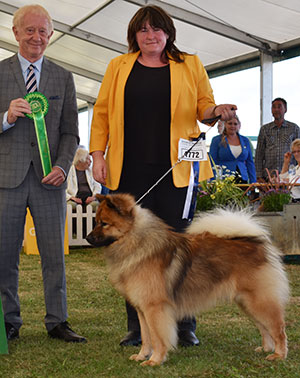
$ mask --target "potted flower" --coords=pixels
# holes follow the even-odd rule
[[[204,181],[200,183],[198,191],[197,200],[197,205],[196,209],[199,211],[207,211],[212,209],[216,207],[226,207],[226,206],[243,208],[249,205],[249,199],[247,195],[246,196],[247,190],[246,192],[241,189],[236,182],[236,178],[229,170],[225,170],[225,174],[223,174],[222,167],[214,166],[214,168],[217,173],[215,179],[208,181]]]
[[[259,211],[272,212],[283,211],[283,205],[287,204],[291,202],[291,194],[289,190],[281,188],[276,189],[272,188],[265,192],[261,199],[261,206],[259,207]]]
[[[269,177],[269,182],[259,188],[263,193],[260,199],[261,204],[258,209],[259,211],[268,212],[278,212],[283,211],[283,206],[290,203],[292,199],[291,190],[295,182],[284,182],[280,181],[279,174],[277,170],[273,171],[274,175],[272,177],[268,169],[266,169]]]
[[[291,203],[292,198],[291,191],[296,182],[282,182],[277,171],[273,171],[272,177],[267,169],[269,179],[269,183],[264,183],[259,187],[260,193],[260,204],[258,211],[255,215],[261,221],[266,224],[271,232],[271,239],[279,249],[283,252],[284,256],[283,260],[287,262],[295,261],[293,256],[299,256],[300,248],[300,237],[298,220],[300,219],[300,207],[298,203]]]

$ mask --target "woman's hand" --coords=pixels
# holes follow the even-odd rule
[[[102,151],[95,151],[92,153],[93,161],[93,166],[92,170],[94,179],[98,182],[104,185],[106,185],[107,170],[106,160],[105,162],[104,156],[104,152]]]
[[[281,174],[286,173],[288,171],[290,162],[291,161],[292,153],[289,151],[285,153],[284,156],[283,164]]]
[[[88,196],[85,202],[87,204],[89,204],[96,200],[95,196],[90,196],[89,198]]]
[[[69,199],[78,204],[82,204],[82,200],[80,198],[74,197],[72,197]]]
[[[203,122],[206,123],[211,123],[213,124],[217,121],[216,117],[220,116],[219,120],[220,119],[223,121],[227,121],[235,117],[237,108],[237,106],[233,104],[222,104],[211,107],[205,110],[203,116],[204,117]]]
[[[221,104],[214,107],[214,116],[221,116],[221,120],[223,121],[227,121],[232,119],[236,114],[237,106],[233,104]]]
[[[289,151],[285,153],[284,156],[284,163],[285,163],[289,164],[291,160],[292,155],[293,154]]]

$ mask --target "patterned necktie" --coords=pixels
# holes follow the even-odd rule
[[[37,89],[37,83],[35,74],[34,70],[35,66],[31,64],[30,64],[29,68],[29,72],[26,79],[26,85],[27,93],[35,92]]]

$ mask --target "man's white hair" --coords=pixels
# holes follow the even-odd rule
[[[47,10],[43,7],[37,4],[32,4],[34,5],[26,5],[20,8],[14,13],[13,22],[13,26],[16,27],[20,27],[22,23],[23,18],[27,13],[31,13],[39,15],[44,16],[48,19],[49,27],[50,28],[49,32],[53,32],[53,24],[52,19]]]

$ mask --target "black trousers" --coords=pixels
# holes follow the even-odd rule
[[[176,188],[173,183],[172,176],[172,171],[149,193],[145,196],[141,202],[141,206],[150,209],[155,214],[176,230],[174,231],[181,232],[187,225],[189,221],[182,219],[182,215],[185,201],[187,188]],[[135,196],[137,200],[170,168],[170,164],[142,164],[139,162],[124,162],[120,183],[117,192],[129,193]],[[136,331],[140,330],[140,326],[136,310],[127,301],[126,306],[128,321],[128,331]],[[196,322],[195,318],[185,318],[178,323],[178,330],[188,330],[195,331],[196,327]]]

